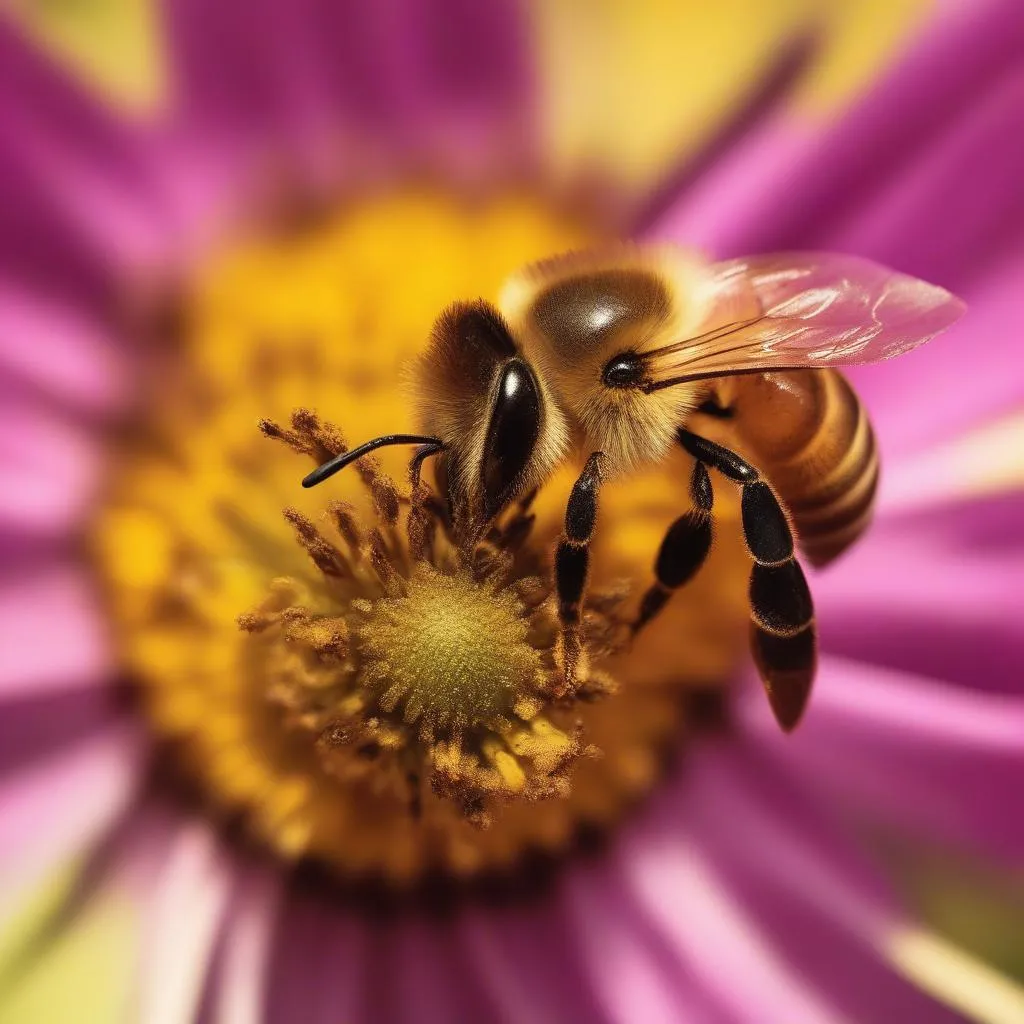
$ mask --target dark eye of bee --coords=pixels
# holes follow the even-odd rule
[[[641,359],[636,353],[622,353],[612,358],[605,366],[602,377],[603,382],[607,387],[618,388],[636,387],[643,378],[643,364]]]
[[[485,440],[482,476],[485,519],[492,519],[513,495],[513,490],[533,453],[541,429],[541,401],[538,387],[531,368],[521,359],[514,359],[507,364],[502,371],[495,403]]]

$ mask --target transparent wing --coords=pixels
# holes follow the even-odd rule
[[[892,358],[920,345],[955,322],[965,310],[962,302],[945,290],[858,257],[811,252],[765,255],[727,261],[713,265],[711,311],[706,332],[645,354],[651,391],[700,377],[798,367],[814,368],[872,362]]]

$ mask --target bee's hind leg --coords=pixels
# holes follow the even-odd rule
[[[781,727],[789,732],[798,723],[808,699],[816,668],[816,640],[812,599],[802,570],[794,555],[794,543],[789,524],[772,488],[761,479],[756,469],[731,450],[681,428],[677,431],[679,442],[696,460],[696,467],[707,464],[741,486],[741,513],[745,540],[753,561],[749,589],[752,618],[751,647],[773,711]],[[676,524],[671,528],[659,556],[659,564]],[[695,506],[700,504],[695,490]]]
[[[555,559],[555,578],[558,601],[558,615],[561,628],[560,658],[566,692],[573,692],[580,682],[582,645],[580,636],[582,608],[590,561],[589,546],[596,520],[599,488],[602,482],[602,469],[603,453],[595,452],[590,457],[574,485],[567,503],[564,534],[557,547]]]

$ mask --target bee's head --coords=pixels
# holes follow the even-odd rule
[[[567,444],[566,422],[534,368],[521,353],[504,319],[493,306],[482,301],[456,304],[445,311],[436,322],[429,347],[415,367],[413,385],[421,423],[441,440],[445,447],[439,469],[456,523],[469,535],[477,533],[511,501],[539,484],[561,459]]]
[[[645,388],[650,367],[645,355],[684,328],[698,313],[698,302],[681,299],[678,280],[687,281],[691,263],[676,253],[671,257],[627,247],[566,254],[526,268],[507,283],[501,301],[528,356],[557,395],[588,451],[604,451],[608,473],[621,473],[662,457],[673,441],[676,428],[687,411],[699,402],[696,388],[653,394]]]

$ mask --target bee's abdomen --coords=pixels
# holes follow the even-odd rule
[[[824,565],[839,555],[861,535],[870,522],[879,475],[879,460],[874,436],[867,414],[849,383],[838,371],[824,370],[766,374],[738,380],[733,400],[736,413],[735,427],[760,468],[776,488],[792,518],[801,549],[812,564]]]

